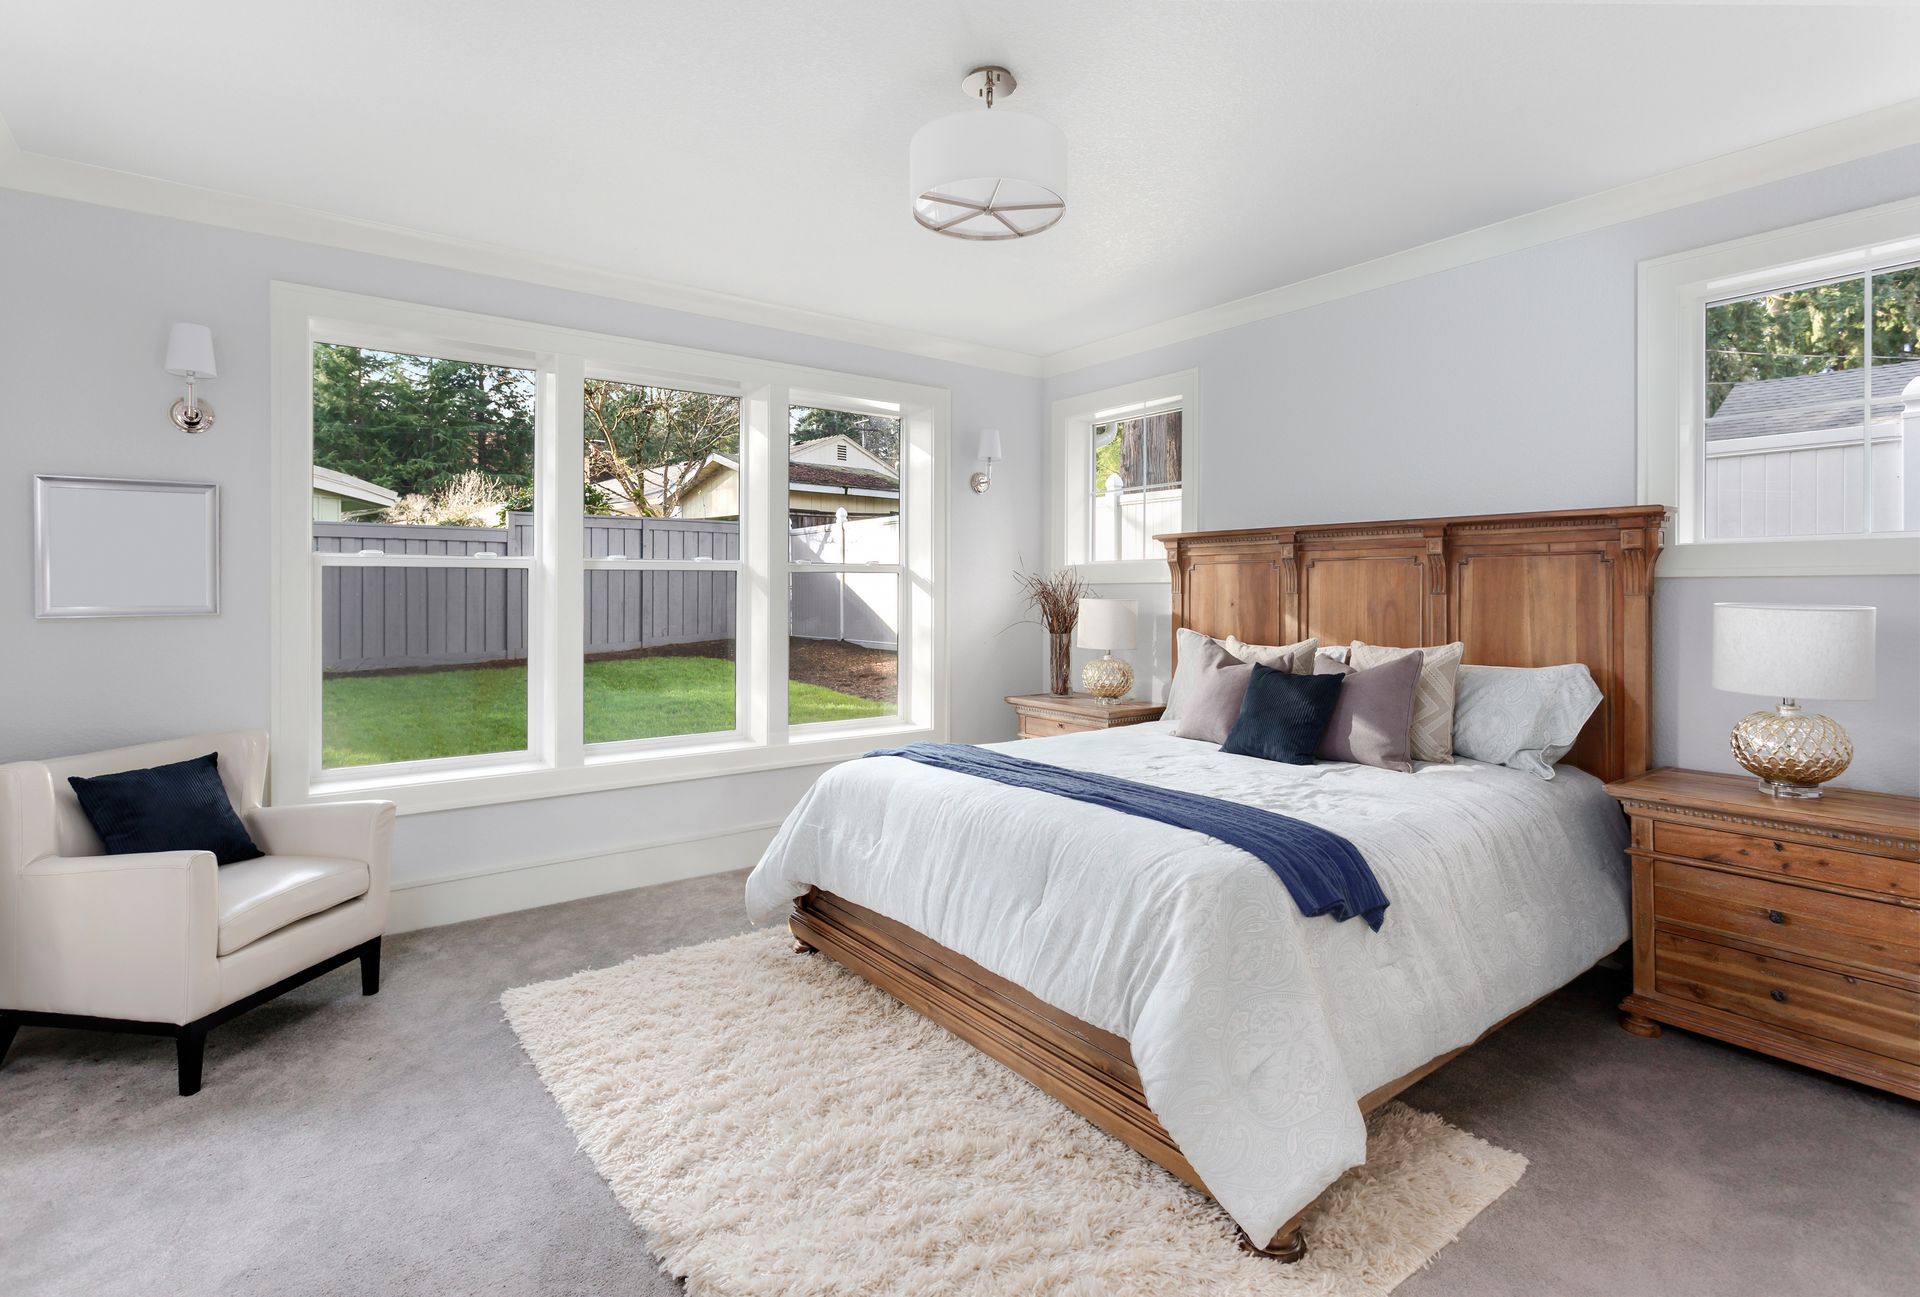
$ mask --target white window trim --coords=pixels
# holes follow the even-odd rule
[[[949,724],[945,589],[948,390],[287,283],[271,285],[271,553],[272,595],[271,799],[276,805],[382,796],[411,813],[835,762],[887,743],[945,739]],[[539,426],[555,431],[536,440],[537,555],[491,562],[530,568],[528,751],[326,771],[320,767],[319,567],[351,556],[315,557],[311,537],[312,345],[316,339],[531,367],[538,375]],[[582,612],[581,502],[578,482],[582,386],[588,372],[741,396],[743,435],[743,539],[736,655],[739,705],[735,732],[584,747],[582,732]],[[899,713],[869,722],[831,722],[787,731],[786,636],[760,630],[785,623],[788,572],[818,567],[789,563],[785,540],[788,404],[798,402],[883,410],[902,419],[903,492]]]
[[[1170,582],[1170,570],[1164,559],[1090,562],[1087,557],[1089,493],[1087,487],[1092,469],[1090,438],[1092,426],[1111,418],[1144,409],[1177,405],[1182,411],[1181,446],[1181,531],[1199,528],[1199,470],[1202,440],[1199,370],[1191,369],[1058,400],[1053,403],[1051,460],[1055,488],[1051,495],[1050,556],[1052,568],[1071,567],[1095,584],[1149,584]]]
[[[1920,536],[1913,533],[1705,541],[1699,538],[1702,523],[1697,464],[1702,437],[1703,311],[1708,303],[1786,282],[1844,277],[1890,261],[1920,259],[1920,199],[1911,199],[1639,263],[1638,283],[1637,469],[1639,502],[1667,504],[1676,510],[1668,546],[1659,564],[1661,577],[1920,574]]]

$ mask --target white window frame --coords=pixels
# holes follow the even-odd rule
[[[279,282],[271,287],[272,801],[281,805],[380,796],[411,813],[839,761],[884,744],[943,739],[948,733],[945,503],[950,399],[948,390]],[[473,567],[474,560],[315,554],[311,528],[313,345],[316,340],[533,368],[537,374],[534,555],[487,562],[528,568],[528,746],[526,751],[328,770],[321,767],[320,569],[356,563]],[[582,395],[586,375],[741,397],[742,554],[739,562],[700,562],[699,570],[736,569],[736,728],[729,733],[583,744],[583,573],[597,566],[665,568],[695,565],[667,560],[586,560],[582,553]],[[890,413],[902,420],[901,507],[901,609],[898,712],[868,721],[828,722],[789,729],[787,711],[787,583],[790,565],[786,541],[789,405],[821,403]]]
[[[1202,435],[1199,370],[1191,369],[1058,400],[1052,406],[1052,460],[1055,488],[1052,494],[1050,555],[1053,568],[1071,567],[1096,585],[1170,583],[1170,569],[1163,559],[1091,561],[1090,490],[1093,457],[1091,430],[1100,423],[1178,407],[1181,411],[1181,531],[1195,531],[1199,525],[1199,471]]]
[[[1781,538],[1703,539],[1702,473],[1705,310],[1710,303],[1762,292],[1773,287],[1846,278],[1883,266],[1920,260],[1920,199],[1911,199],[1639,263],[1638,282],[1637,490],[1639,502],[1671,505],[1676,510],[1659,573],[1663,577],[1920,574],[1920,532]]]

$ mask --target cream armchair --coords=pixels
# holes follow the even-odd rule
[[[321,974],[358,958],[365,996],[378,990],[380,942],[387,916],[394,805],[379,801],[263,808],[267,734],[237,730],[47,761],[0,765],[0,1064],[22,1024],[165,1034],[177,1039],[180,1095],[191,1095],[200,1087],[205,1037],[211,1028]],[[209,850],[106,855],[67,780],[188,760],[214,750],[229,798],[264,856],[220,867]]]

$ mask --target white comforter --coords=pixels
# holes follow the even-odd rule
[[[1219,1203],[1261,1243],[1366,1152],[1359,1097],[1456,1046],[1577,975],[1629,935],[1624,818],[1595,778],[1563,766],[1554,780],[1475,762],[1422,766],[1410,775],[1339,763],[1297,768],[1223,753],[1156,724],[993,746],[1024,757],[1257,805],[1319,824],[1352,840],[1369,862],[1390,901],[1383,928],[1301,916],[1281,881],[1254,857],[1200,833],[894,758],[857,759],[826,772],[789,817],[746,884],[749,911],[758,922],[779,917],[812,884],[909,925],[1067,1012],[1128,1039],[1149,1104]]]

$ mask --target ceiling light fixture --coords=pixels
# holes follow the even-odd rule
[[[921,226],[945,236],[976,241],[995,241],[1025,237],[1049,229],[1060,220],[1065,210],[1067,157],[1065,136],[1058,128],[1035,117],[992,109],[1016,90],[1015,77],[1004,67],[984,66],[973,69],[961,83],[964,94],[984,100],[986,110],[962,112],[935,119],[916,132],[910,144],[910,175],[914,217]]]

